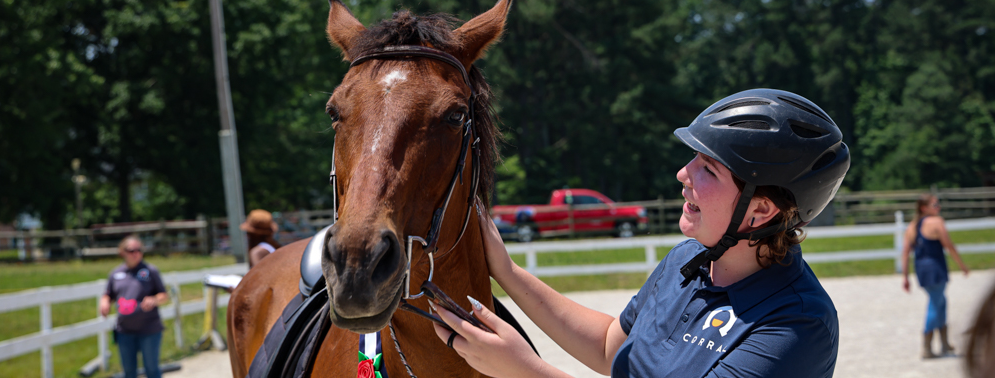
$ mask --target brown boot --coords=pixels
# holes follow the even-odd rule
[[[929,359],[937,357],[931,350],[931,344],[933,337],[933,331],[931,330],[925,333],[924,332],[923,342],[922,359]]]
[[[940,355],[953,355],[955,352],[954,348],[949,342],[948,337],[947,326],[943,326],[939,328],[939,332],[941,344],[941,351]]]

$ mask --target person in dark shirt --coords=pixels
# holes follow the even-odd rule
[[[947,329],[945,288],[949,279],[944,248],[958,264],[967,277],[969,270],[960,257],[946,229],[944,220],[940,215],[940,205],[937,197],[926,194],[921,196],[917,202],[916,216],[907,228],[901,257],[903,276],[903,288],[906,292],[910,291],[909,278],[909,255],[914,247],[916,275],[919,283],[929,297],[926,319],[923,335],[923,343],[921,357],[925,359],[937,357],[932,351],[931,345],[935,332],[940,336],[940,355],[949,355],[954,353],[954,349],[949,342]]]
[[[137,353],[141,351],[146,376],[150,378],[160,378],[159,355],[163,327],[158,310],[158,306],[165,304],[169,299],[159,272],[155,267],[143,261],[143,245],[136,236],[128,236],[122,240],[118,247],[119,254],[125,262],[111,271],[105,292],[101,298],[99,309],[102,316],[109,315],[112,302],[116,303],[118,316],[114,331],[114,339],[118,345],[122,366],[126,378],[137,377]]]
[[[493,223],[481,216],[489,273],[535,323],[563,349],[595,371],[617,377],[832,377],[839,347],[838,317],[834,304],[800,254],[801,229],[823,210],[840,187],[851,157],[838,126],[817,105],[794,93],[768,89],[755,89],[734,94],[711,105],[687,127],[676,130],[674,135],[697,153],[677,175],[686,201],[679,224],[683,234],[691,238],[673,248],[618,317],[588,309],[561,295],[512,262]],[[472,299],[475,314],[496,333],[480,330],[443,309],[435,310],[456,332],[435,325],[438,337],[449,344],[477,370],[493,377],[558,377],[567,375],[537,357],[514,329]]]

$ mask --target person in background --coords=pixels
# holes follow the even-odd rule
[[[958,254],[955,246],[951,240],[943,219],[940,215],[940,205],[937,197],[924,193],[917,202],[916,216],[906,230],[901,259],[903,275],[903,290],[910,292],[909,275],[909,254],[915,248],[915,270],[920,285],[927,293],[929,297],[923,339],[922,358],[933,358],[939,356],[932,352],[931,344],[935,332],[939,334],[941,344],[940,355],[952,354],[954,349],[949,342],[947,328],[945,287],[949,280],[946,259],[943,250],[947,250],[967,277],[969,271]]]
[[[281,246],[273,237],[278,229],[278,225],[273,221],[272,214],[266,210],[256,209],[250,212],[245,222],[240,225],[240,228],[247,233],[249,243],[248,246],[249,267],[250,269]]]
[[[141,350],[146,376],[150,378],[160,378],[159,358],[163,326],[157,307],[169,302],[169,298],[159,272],[155,267],[143,261],[143,244],[136,236],[127,236],[119,243],[118,253],[125,262],[111,271],[105,291],[100,300],[99,310],[102,316],[108,316],[112,301],[117,304],[117,320],[114,330],[114,339],[118,346],[125,378],[137,377],[137,354]]]

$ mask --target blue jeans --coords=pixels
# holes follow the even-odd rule
[[[946,325],[946,299],[944,294],[946,282],[924,287],[929,297],[924,333],[928,333],[933,331]]]
[[[125,378],[133,378],[137,377],[137,355],[140,350],[143,358],[143,364],[145,371],[145,375],[149,378],[161,378],[161,372],[159,366],[159,358],[162,333],[145,334],[127,333],[116,332],[116,339],[118,346]]]

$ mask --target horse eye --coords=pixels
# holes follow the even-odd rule
[[[325,113],[330,117],[332,122],[337,122],[340,118],[340,116],[337,110],[334,106],[328,105],[330,106],[326,106],[326,110]]]
[[[465,112],[461,111],[455,111],[450,113],[447,119],[448,123],[454,126],[461,126],[465,123],[466,116]]]

